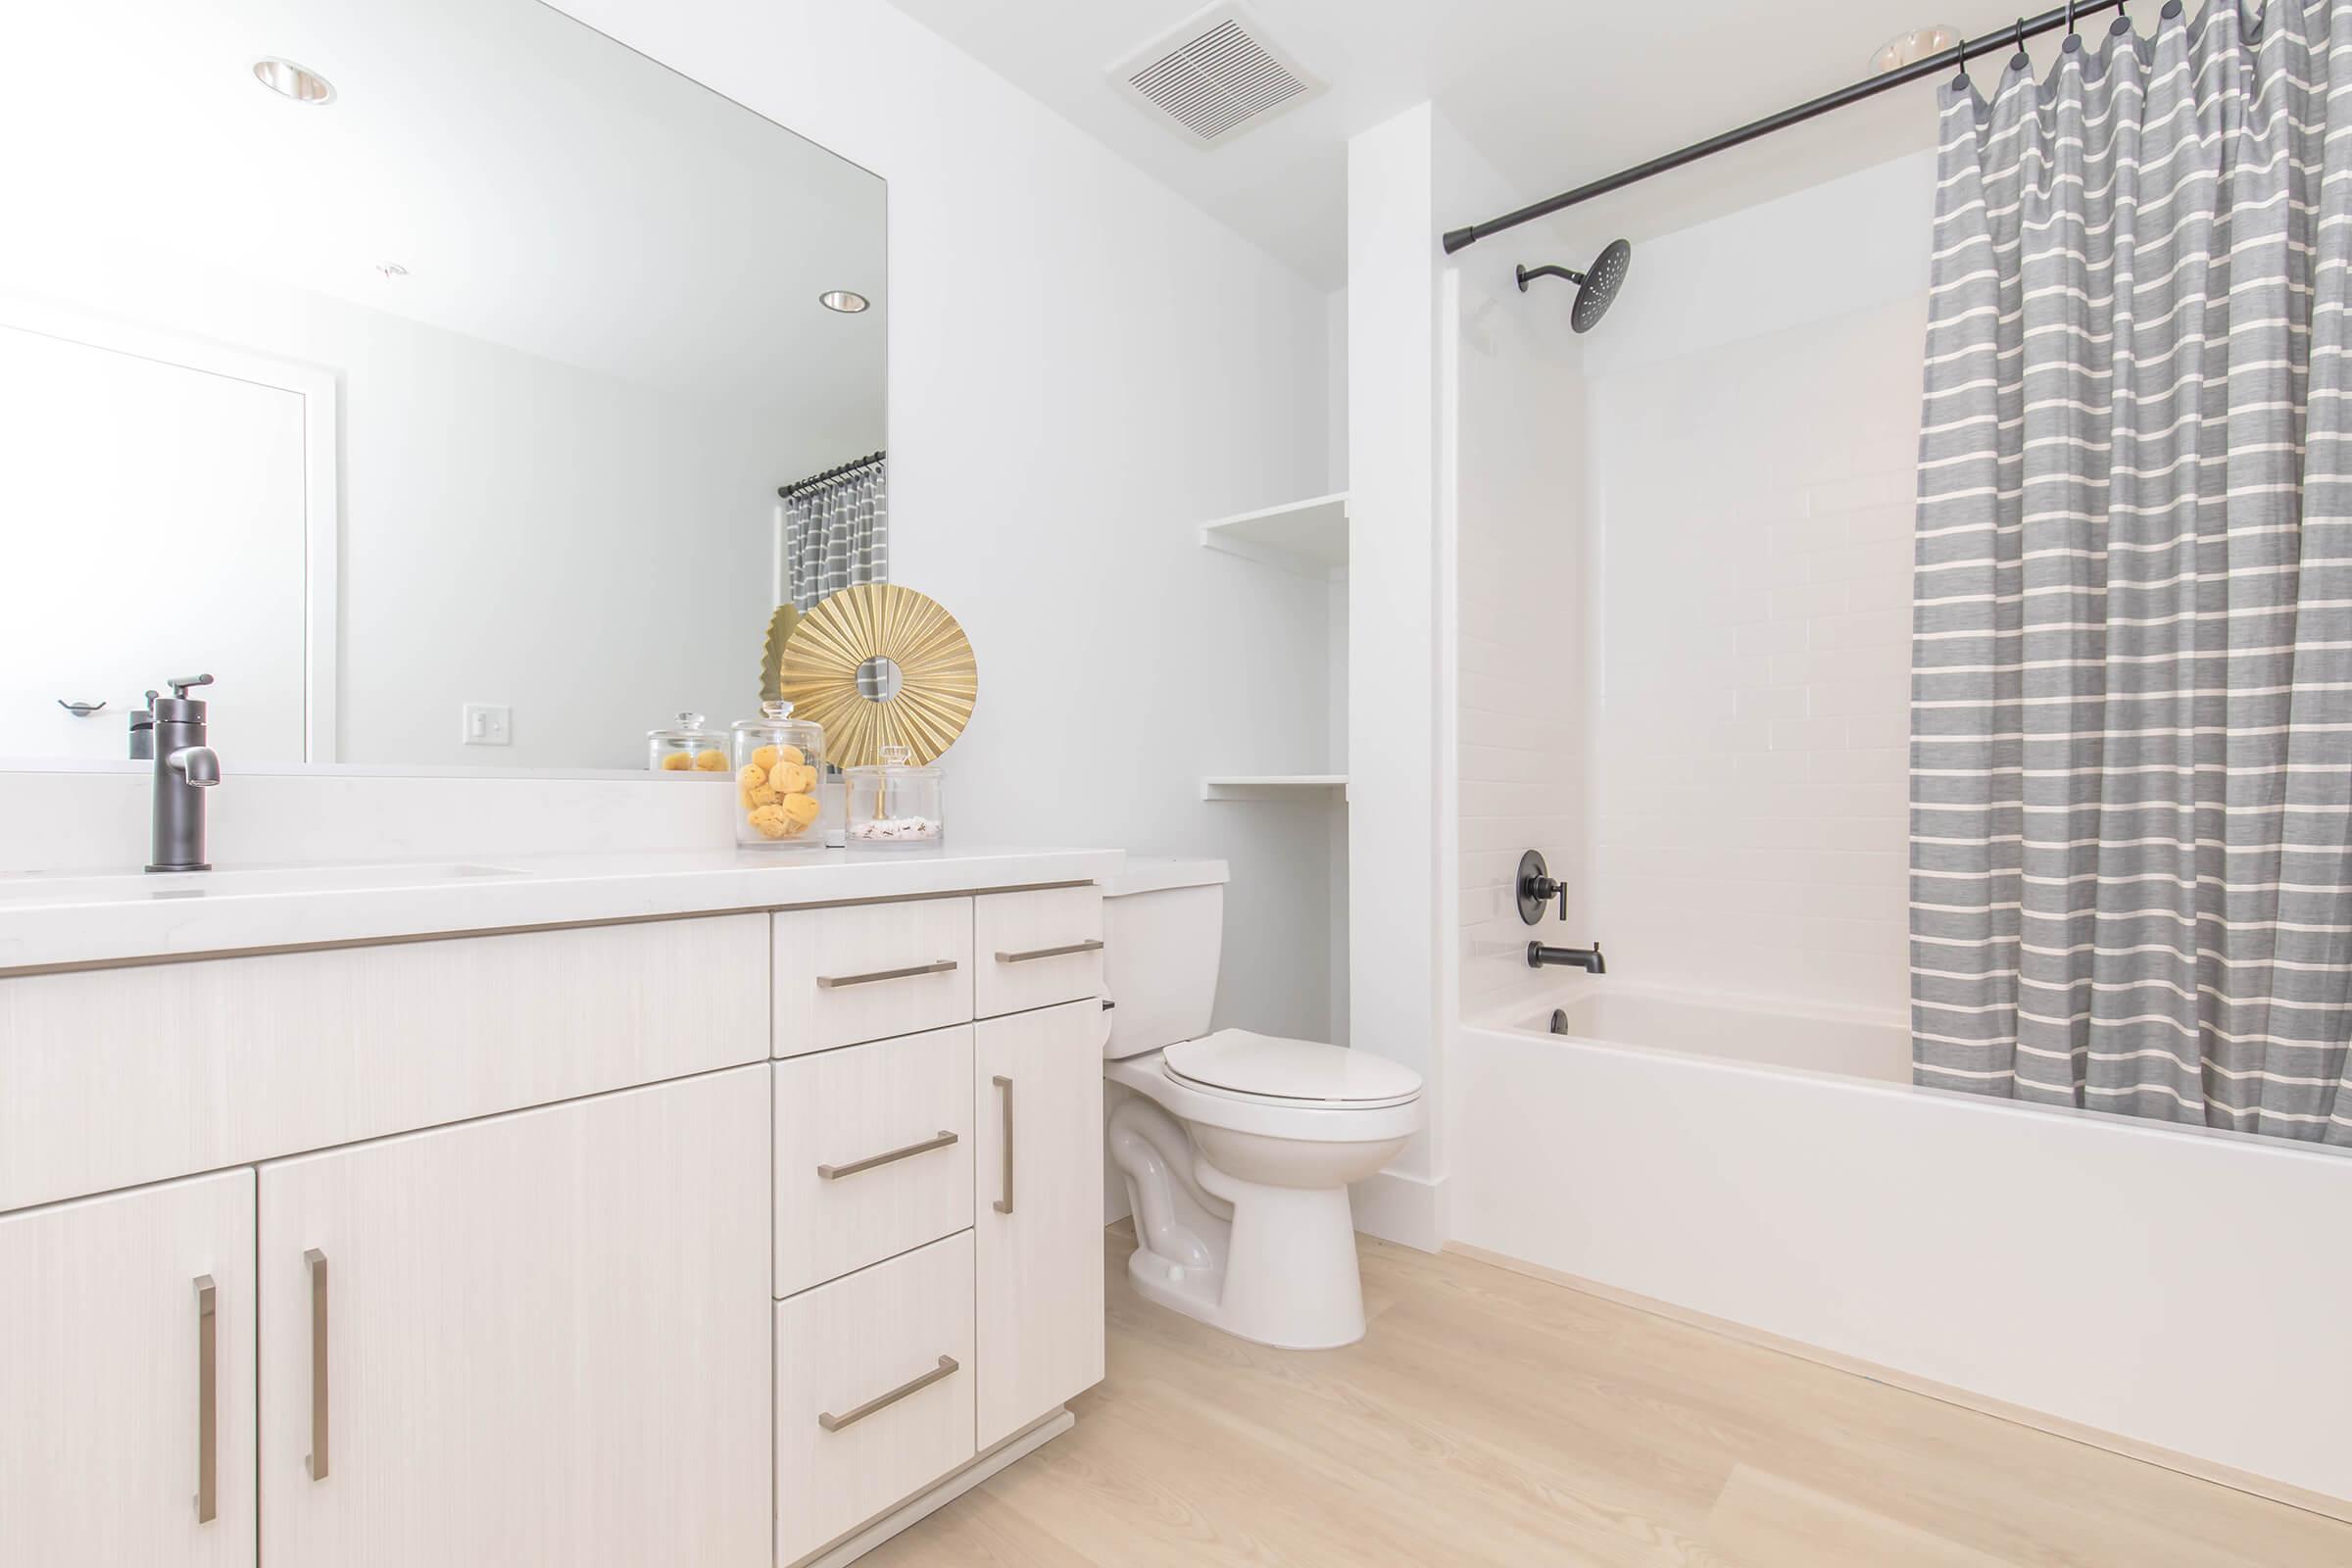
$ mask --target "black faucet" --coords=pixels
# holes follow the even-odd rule
[[[1523,855],[1519,867],[1516,892],[1518,909],[1525,924],[1533,926],[1542,920],[1551,900],[1558,899],[1561,918],[1566,919],[1567,890],[1565,883],[1549,876],[1547,864],[1540,852],[1530,851]],[[1532,969],[1550,965],[1580,967],[1594,975],[1606,973],[1605,961],[1597,940],[1588,949],[1553,948],[1532,940],[1527,949],[1527,962]]]
[[[1592,974],[1600,975],[1606,972],[1605,960],[1597,941],[1590,949],[1553,948],[1532,940],[1528,947],[1528,963],[1531,968],[1541,968],[1548,965],[1582,967]]]
[[[150,873],[211,870],[206,855],[205,790],[218,785],[220,775],[218,757],[208,744],[207,704],[187,696],[190,689],[214,683],[210,673],[169,681],[172,696],[151,700],[154,767]]]

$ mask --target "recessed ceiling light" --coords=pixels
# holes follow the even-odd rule
[[[857,314],[868,310],[870,302],[865,296],[850,290],[831,290],[820,295],[820,304],[830,310],[845,314]]]
[[[1905,68],[1955,47],[1959,41],[1956,31],[1947,25],[1936,24],[1903,33],[1890,40],[1873,55],[1871,64],[1874,71],[1881,74]]]
[[[324,105],[333,102],[338,93],[332,83],[322,76],[302,66],[281,58],[270,57],[255,62],[251,70],[257,80],[275,93],[296,102],[311,105]]]

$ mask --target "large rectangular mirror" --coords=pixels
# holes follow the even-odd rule
[[[10,228],[0,254],[0,758],[124,758],[129,713],[167,678],[212,673],[213,740],[226,766],[310,762],[561,769],[645,766],[647,732],[692,710],[718,726],[757,710],[763,640],[775,606],[879,570],[885,522],[885,192],[881,179],[533,0],[81,0],[12,8],[0,39],[0,174]],[[796,490],[801,481],[857,465],[852,478]]]

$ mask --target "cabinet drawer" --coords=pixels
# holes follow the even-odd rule
[[[773,1054],[781,1057],[967,1022],[972,1018],[972,901],[966,897],[778,912],[773,918]]]
[[[772,1066],[775,1148],[775,1296],[785,1297],[969,1227],[972,1221],[972,1028],[960,1024],[950,1029],[800,1056]]]
[[[0,979],[0,1210],[208,1170],[762,1060],[767,1054],[767,916],[748,914],[238,957]]]
[[[775,1304],[776,1434],[776,1560],[793,1564],[855,1530],[971,1460],[975,1456],[973,1374],[973,1240],[968,1231]]]
[[[974,899],[975,1000],[978,1017],[993,1016],[1100,996],[1102,989],[1102,917],[1101,890],[1090,885],[988,895]]]

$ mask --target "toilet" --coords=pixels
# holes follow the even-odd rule
[[[1139,1244],[1127,1267],[1144,1297],[1244,1339],[1286,1348],[1331,1348],[1359,1341],[1366,1330],[1348,1186],[1380,1170],[1423,1125],[1419,1074],[1391,1059],[1335,1046],[1209,1027],[1218,974],[1226,862],[1133,858],[1103,889],[1109,1027],[1105,1045],[1105,1080],[1133,1093],[1115,1097],[1105,1124],[1109,1157],[1127,1190]]]

